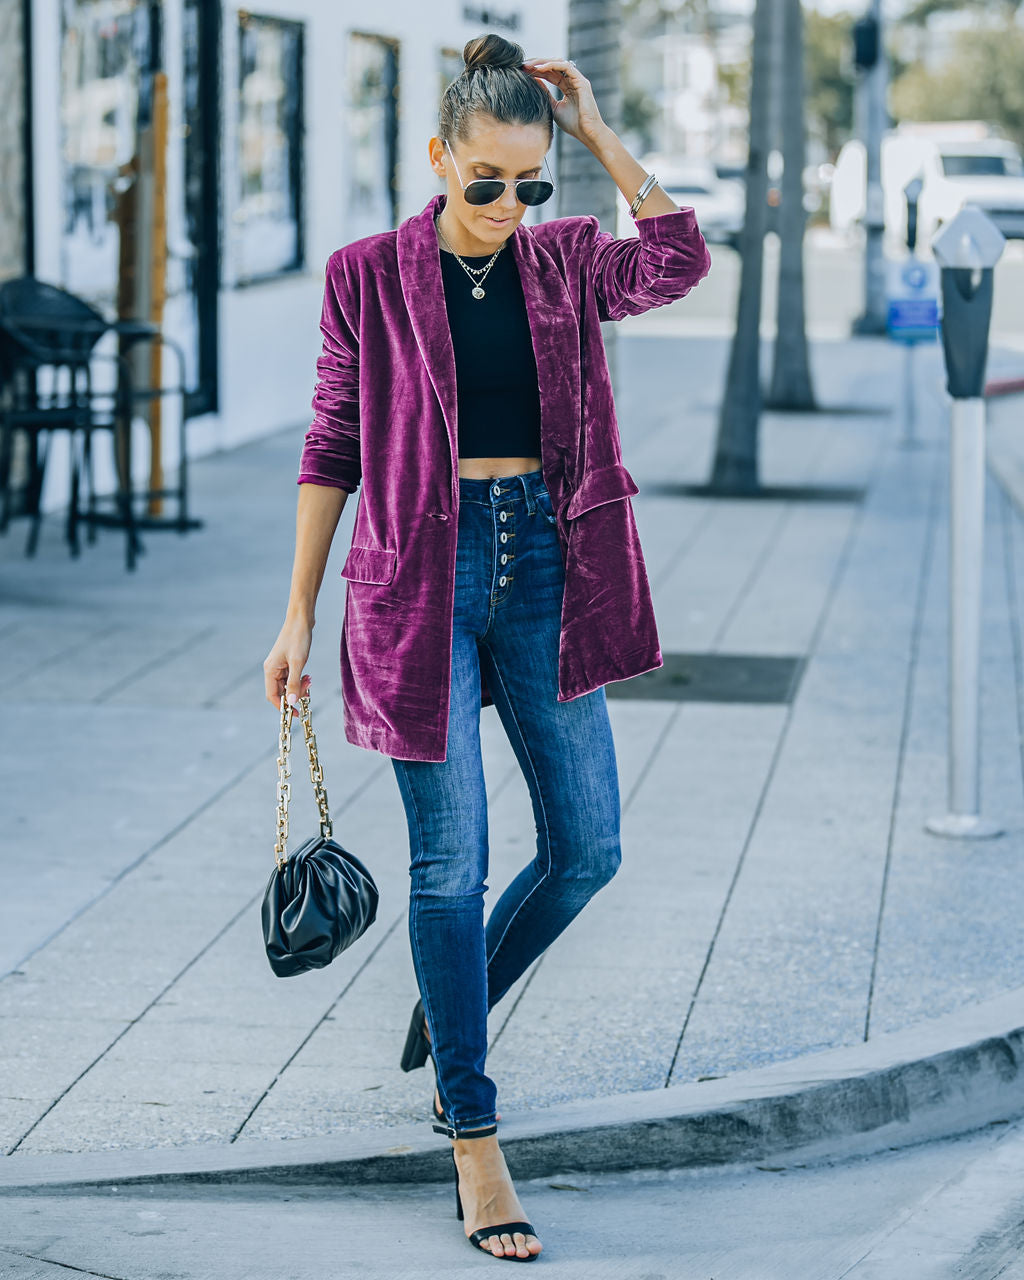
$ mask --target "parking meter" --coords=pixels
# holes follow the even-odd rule
[[[932,834],[962,838],[990,837],[1001,834],[1001,828],[980,815],[980,670],[985,478],[985,412],[983,391],[993,293],[993,270],[1006,242],[995,224],[978,207],[967,205],[932,238],[932,250],[940,266],[943,307],[942,330],[948,389],[952,398],[950,450],[950,631],[948,813],[925,824]]]
[[[888,260],[886,265],[887,312],[886,327],[889,337],[903,346],[903,428],[900,445],[905,448],[918,447],[921,443],[916,434],[916,350],[919,344],[935,341],[939,325],[939,273],[934,262],[919,258],[916,254],[918,203],[923,186],[922,179],[916,178],[904,188],[907,204],[907,242],[910,252],[906,258]]]
[[[941,274],[943,313],[942,333],[947,373],[947,387],[951,396],[958,399],[980,398],[983,393],[988,350],[988,338],[993,296],[993,268],[942,267]]]
[[[1006,240],[990,218],[975,206],[967,206],[933,239],[933,251],[940,265],[944,316],[942,330],[950,395],[959,399],[982,397],[993,295],[993,269],[1003,250]]]

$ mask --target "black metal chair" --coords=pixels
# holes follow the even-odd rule
[[[187,529],[201,527],[202,522],[189,517],[187,507],[187,463],[184,414],[185,360],[182,349],[153,326],[139,321],[108,321],[95,307],[68,292],[29,276],[0,285],[0,477],[0,533],[6,530],[10,516],[10,472],[15,432],[28,434],[30,474],[25,506],[32,520],[25,554],[34,555],[42,517],[40,501],[53,430],[68,430],[71,443],[71,481],[65,533],[73,556],[79,554],[78,525],[85,522],[92,543],[97,525],[122,527],[126,535],[126,565],[131,570],[143,545],[137,531],[140,527]],[[171,489],[133,491],[132,481],[132,411],[138,402],[168,395],[181,396],[178,484]],[[172,386],[135,386],[129,355],[142,342],[165,344],[176,357],[179,378]],[[112,511],[100,510],[93,477],[93,435],[96,430],[111,431],[117,477]],[[148,502],[157,497],[177,497],[177,517],[170,519],[136,514],[134,501],[141,496]],[[96,389],[92,366],[104,360],[113,363],[113,387]],[[117,354],[97,353],[99,339],[111,331],[118,336]],[[88,490],[86,508],[79,505],[82,477]]]
[[[7,529],[11,513],[11,467],[15,435],[20,431],[27,437],[29,473],[25,507],[31,519],[26,554],[35,555],[42,520],[41,495],[54,431],[68,431],[70,440],[71,492],[67,510],[66,536],[73,556],[79,553],[78,528],[81,464],[77,445],[79,432],[89,432],[97,408],[93,394],[91,364],[95,347],[108,327],[105,319],[89,305],[63,291],[23,279],[0,286],[0,367],[4,376],[0,408],[0,532]]]

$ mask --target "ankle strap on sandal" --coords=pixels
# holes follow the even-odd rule
[[[433,1123],[432,1128],[434,1132],[443,1134],[452,1140],[474,1138],[483,1138],[497,1133],[497,1123],[480,1129],[461,1130],[451,1125],[444,1126]]]

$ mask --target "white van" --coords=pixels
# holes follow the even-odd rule
[[[1024,172],[1019,151],[1011,141],[996,135],[984,122],[939,122],[931,123],[904,123],[882,137],[881,168],[886,238],[895,243],[906,243],[906,200],[903,188],[916,177],[922,178],[923,188],[919,204],[918,241],[922,246],[928,243],[941,222],[949,219],[968,202],[981,207],[1007,237],[1024,238]],[[843,146],[837,159],[830,192],[830,221],[834,230],[852,234],[864,218],[866,182],[865,148],[860,140],[852,140]]]

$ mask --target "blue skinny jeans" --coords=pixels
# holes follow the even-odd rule
[[[488,1012],[615,873],[621,861],[619,781],[604,687],[566,702],[557,701],[558,659],[564,568],[551,502],[540,471],[491,479],[460,477],[450,705],[446,758],[442,763],[392,759],[407,818],[410,837],[409,941],[431,1041],[441,1102],[449,1125],[459,1131],[495,1122],[497,1087],[485,1072]],[[528,785],[537,832],[536,854],[500,895],[484,923],[484,898],[488,868],[488,818],[480,739],[480,677],[481,663],[498,713]]]

